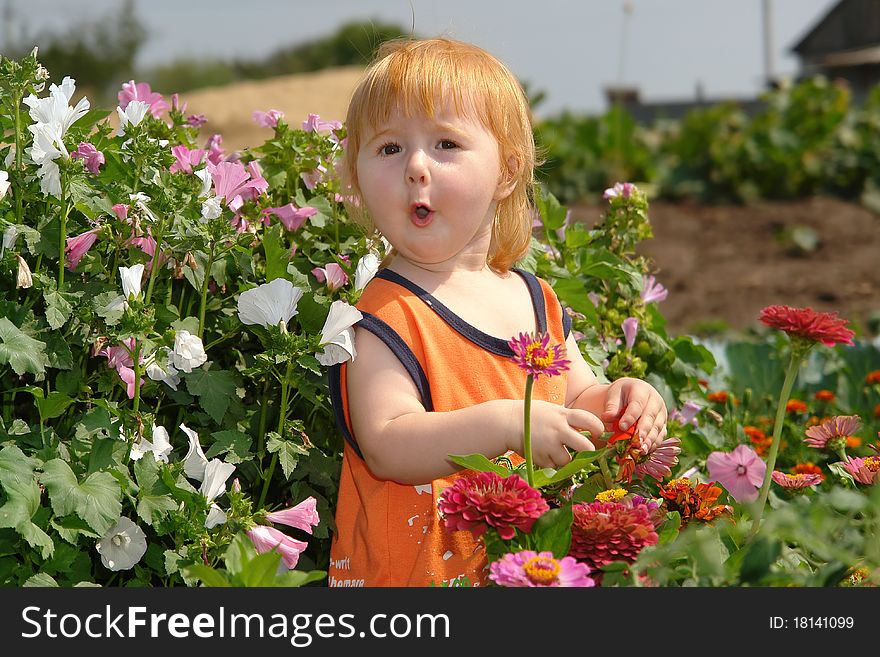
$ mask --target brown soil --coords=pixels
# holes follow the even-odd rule
[[[710,326],[714,322],[738,331],[754,325],[760,309],[769,304],[808,306],[824,311],[834,311],[865,328],[870,316],[880,312],[880,218],[858,205],[828,198],[814,198],[795,202],[764,202],[748,206],[705,206],[652,202],[649,213],[655,237],[639,245],[639,251],[654,260],[659,281],[669,289],[669,297],[660,304],[670,334],[681,334]],[[280,109],[290,125],[296,126],[312,112],[326,119],[343,119],[350,94],[362,70],[358,66],[251,82],[181,94],[190,112],[206,114],[210,122],[201,129],[204,136],[220,132],[226,151],[259,145],[272,134],[268,129],[257,127],[250,117],[254,110]],[[803,228],[812,229],[817,240],[814,250],[798,249],[789,235]],[[600,218],[602,206],[579,205],[573,208],[573,217],[592,224]]]
[[[670,295],[660,304],[670,335],[709,328],[714,322],[738,331],[754,325],[761,309],[768,304],[781,304],[834,312],[867,330],[869,318],[880,313],[880,217],[858,205],[831,198],[818,197],[794,202],[763,202],[748,206],[707,206],[653,202],[648,210],[655,237],[638,245],[638,251],[654,260],[658,281],[667,287]],[[791,237],[793,230],[812,229],[817,241],[813,250],[799,248]],[[578,206],[572,217],[591,223],[598,221],[602,207]]]

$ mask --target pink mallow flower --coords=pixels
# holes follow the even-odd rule
[[[302,530],[312,535],[312,527],[317,525],[320,521],[316,508],[316,500],[312,495],[295,506],[279,511],[268,513],[266,517],[270,521],[277,524],[282,524]]]
[[[696,416],[701,409],[700,405],[692,401],[687,401],[682,405],[681,409],[673,409],[668,418],[671,421],[676,421],[683,425],[690,424],[695,427],[699,426]]]
[[[135,339],[132,337],[121,341],[120,346],[109,347],[105,347],[98,352],[97,356],[104,356],[108,358],[108,366],[115,369],[120,377],[126,385],[128,399],[134,399],[135,383],[135,376],[133,367],[134,363],[132,355],[135,349]],[[145,379],[141,379],[142,385]]]
[[[65,252],[67,270],[74,271],[79,262],[94,244],[97,239],[98,228],[94,228],[77,236],[67,238]]]
[[[193,114],[186,117],[186,124],[191,127],[199,127],[207,123],[207,117],[203,114]]]
[[[119,220],[127,222],[128,220],[128,214],[130,209],[130,205],[120,203],[112,206],[112,210]]]
[[[303,541],[299,541],[272,527],[261,525],[257,525],[246,532],[258,553],[265,553],[276,549],[280,554],[284,565],[289,569],[294,569],[297,565],[300,554],[305,550],[308,544]]]
[[[308,190],[314,190],[323,179],[324,174],[327,172],[326,167],[319,165],[314,170],[301,173],[300,176]]]
[[[819,474],[807,473],[790,474],[775,470],[771,474],[772,480],[781,487],[793,490],[800,490],[822,483],[822,475]]]
[[[266,112],[256,110],[252,113],[252,117],[255,123],[260,126],[266,128],[274,128],[277,126],[278,120],[284,118],[284,113],[276,109],[271,109]]]
[[[662,301],[666,299],[668,295],[668,290],[662,285],[658,283],[653,275],[648,276],[643,276],[643,288],[640,294],[641,299],[645,304],[649,303]]]
[[[133,231],[130,238],[127,243],[136,247],[146,254],[150,256],[150,260],[147,264],[147,270],[152,272],[153,264],[156,260],[156,240],[150,235],[139,237],[135,237]],[[160,251],[158,259],[158,266],[160,266],[169,258]]]
[[[225,154],[223,149],[221,146],[223,140],[221,134],[213,134],[206,143],[205,148],[208,151],[207,160],[216,166],[224,160]]]
[[[256,162],[251,162],[246,169],[241,162],[221,162],[215,165],[209,161],[207,168],[212,177],[215,193],[219,197],[223,197],[227,206],[236,213],[246,201],[253,200],[268,189],[268,182],[264,179]]]
[[[154,118],[159,118],[162,113],[170,108],[168,104],[159,93],[153,92],[149,84],[144,82],[140,83],[136,83],[132,80],[122,85],[122,90],[117,93],[120,108],[125,110],[129,103],[136,100],[143,102],[149,105],[149,111]]]
[[[189,174],[193,174],[193,167],[202,163],[207,153],[205,149],[195,149],[191,150],[183,145],[178,145],[170,149],[176,160],[169,170],[171,173],[182,172]]]
[[[626,347],[630,350],[633,348],[638,330],[639,323],[637,318],[633,317],[627,317],[622,323],[622,329],[624,334]]]
[[[342,127],[342,123],[337,120],[326,121],[321,119],[319,115],[310,113],[307,120],[302,123],[302,129],[307,132],[320,132],[326,130],[335,130]]]
[[[706,462],[710,476],[724,487],[733,498],[740,502],[751,502],[756,500],[766,472],[766,463],[757,455],[753,449],[745,445],[738,445],[732,452],[728,453],[717,451],[710,454]]]
[[[502,558],[491,563],[489,578],[500,586],[507,587],[592,587],[596,584],[594,579],[589,576],[590,568],[569,555],[557,560],[550,551],[537,553],[528,549],[519,552],[504,554]]]
[[[85,168],[91,173],[97,175],[101,166],[105,163],[105,158],[102,152],[97,150],[93,145],[87,142],[81,142],[78,147],[70,156],[74,159],[83,159]]]
[[[317,278],[319,283],[326,283],[327,287],[330,291],[334,291],[342,287],[348,283],[348,276],[342,267],[338,263],[332,262],[321,268],[315,267],[310,271]]]
[[[264,219],[264,223],[268,223],[268,215],[273,214],[277,216],[287,230],[292,231],[298,230],[305,222],[310,217],[315,215],[319,212],[316,208],[308,206],[301,208],[296,207],[293,203],[289,203],[283,206],[265,208],[262,212]]]

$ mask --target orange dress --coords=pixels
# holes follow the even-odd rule
[[[478,586],[487,582],[487,562],[480,542],[467,531],[447,531],[437,509],[438,495],[457,477],[469,474],[465,471],[419,485],[405,485],[374,477],[361,456],[350,427],[344,363],[329,370],[331,399],[345,443],[336,514],[337,531],[332,540],[328,578],[329,586]],[[356,307],[365,315],[358,326],[380,337],[410,373],[427,411],[448,412],[495,399],[523,399],[526,375],[513,360],[507,340],[490,336],[471,326],[420,287],[392,271],[384,269],[367,285]],[[513,270],[525,280],[530,292],[539,332],[549,331],[552,344],[565,342],[571,324],[549,284],[524,271]],[[534,382],[532,398],[564,404],[567,378],[565,374],[551,378],[541,377]],[[509,454],[518,463],[522,458]]]

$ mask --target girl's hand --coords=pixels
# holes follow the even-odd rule
[[[571,461],[571,455],[567,448],[577,451],[592,451],[596,449],[592,441],[579,432],[588,431],[591,437],[600,438],[605,430],[604,424],[596,415],[581,409],[564,407],[557,404],[539,400],[533,400],[531,409],[530,428],[533,462],[539,467],[550,467],[558,469]],[[522,451],[521,437],[520,444],[512,448],[519,453]],[[523,436],[521,422],[519,436]]]
[[[601,416],[607,430],[626,430],[636,423],[639,434],[643,443],[659,446],[666,437],[667,407],[662,397],[653,386],[640,379],[625,377],[615,381],[607,388],[605,409]]]

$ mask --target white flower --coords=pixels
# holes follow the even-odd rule
[[[205,478],[205,472],[208,461],[203,452],[196,432],[181,424],[180,427],[188,436],[190,444],[189,450],[184,459],[184,473],[191,478],[201,481]]]
[[[198,367],[207,361],[207,355],[204,349],[202,341],[198,336],[190,334],[187,330],[176,330],[175,341],[172,353],[172,363],[174,367],[183,372],[190,373],[194,367]]]
[[[22,101],[30,108],[29,116],[37,123],[54,124],[60,127],[60,134],[63,136],[74,122],[81,118],[88,112],[90,104],[87,98],[83,97],[75,107],[70,107],[69,102],[75,91],[75,80],[68,76],[64,78],[60,87],[54,84],[50,85],[50,95],[41,99],[31,94]]]
[[[39,123],[28,126],[28,130],[32,132],[34,136],[33,145],[27,152],[33,162],[38,165],[42,165],[55,160],[61,156],[69,157],[69,154],[63,142],[60,127],[56,124],[50,124]]]
[[[25,260],[20,255],[16,255],[18,263],[17,281],[16,285],[17,289],[24,288],[31,288],[33,283],[31,271]]]
[[[214,499],[225,492],[226,488],[226,481],[235,470],[235,466],[216,458],[210,460],[207,464],[205,470],[204,478],[199,492],[205,497],[208,502],[213,502]]]
[[[141,292],[141,284],[144,268],[144,264],[140,263],[130,267],[119,267],[119,271],[123,290],[123,296],[125,300],[131,299],[132,295],[136,298]]]
[[[355,282],[354,286],[356,291],[363,290],[377,272],[380,264],[380,260],[376,254],[371,252],[361,258],[356,267],[355,276]]]
[[[289,280],[278,278],[270,282],[244,292],[239,296],[238,305],[238,315],[243,324],[260,325],[265,327],[277,325],[281,322],[286,326],[287,322],[297,314],[296,306],[303,293],[302,289],[294,286]]]
[[[220,197],[212,196],[203,202],[201,208],[201,217],[202,223],[218,218],[222,213],[222,203]]]
[[[0,258],[7,248],[13,248],[17,240],[18,230],[16,225],[10,225],[4,232],[2,240],[2,246],[0,246]]]
[[[321,344],[324,348],[323,352],[315,356],[322,365],[329,366],[345,362],[356,357],[356,351],[354,345],[354,332],[353,325],[362,319],[362,313],[345,301],[337,300],[332,303],[321,333]]]
[[[227,520],[227,514],[216,504],[212,504],[209,512],[207,515],[204,525],[206,529],[211,529],[218,525],[225,524]]]
[[[133,100],[127,105],[125,110],[117,106],[117,111],[120,121],[118,136],[125,135],[125,129],[128,125],[137,126],[143,119],[149,109],[149,105],[143,101]]]
[[[112,571],[128,570],[138,563],[144,554],[147,547],[145,534],[136,524],[126,517],[121,518],[112,526],[96,544],[96,548],[101,557],[103,565]]]
[[[166,348],[161,348],[154,352],[146,361],[145,370],[150,379],[156,381],[163,382],[174,390],[177,390],[177,386],[180,382],[177,369],[173,366],[171,349]]]
[[[8,171],[0,170],[0,201],[4,198],[8,191],[10,184],[8,181],[9,176]],[[5,234],[4,236],[4,243],[5,241]]]
[[[162,425],[158,426],[154,424],[152,427],[152,442],[143,437],[131,447],[130,456],[131,460],[138,460],[148,453],[152,453],[157,462],[168,462],[168,456],[171,452],[173,448],[169,440],[169,436],[167,431]]]
[[[194,175],[198,177],[202,182],[202,187],[198,195],[199,198],[204,198],[208,196],[213,183],[213,179],[211,174],[205,167],[194,171]]]
[[[4,166],[9,167],[15,160],[16,149],[14,145],[11,145],[7,154],[4,160]]]

